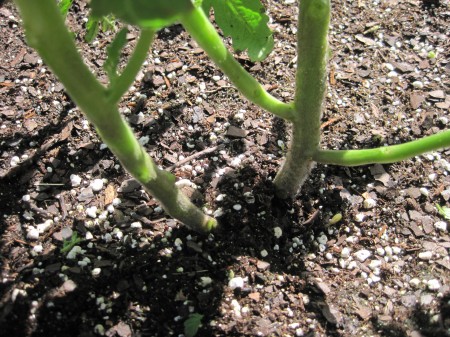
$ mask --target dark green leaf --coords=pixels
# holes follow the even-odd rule
[[[174,23],[180,14],[193,8],[191,0],[151,0],[130,0],[126,1],[120,0],[92,0],[91,5],[93,11],[93,15],[97,17],[101,17],[112,14],[128,23],[140,26],[144,28],[159,29]]]
[[[203,317],[203,315],[196,313],[192,313],[194,314],[190,314],[189,318],[184,322],[184,333],[186,337],[193,337],[197,334],[198,330],[201,325],[201,321]]]
[[[110,82],[111,83],[115,81],[117,77],[117,69],[120,59],[121,52],[127,41],[126,37],[128,32],[127,28],[122,28],[116,35],[114,39],[108,47],[107,50],[107,58],[103,66],[105,71],[108,75]]]
[[[62,15],[65,17],[66,17],[69,10],[73,2],[73,0],[61,0],[59,3],[59,7]]]
[[[98,32],[99,26],[99,19],[95,18],[91,15],[90,15],[86,24],[86,32],[85,39],[88,43],[93,41],[93,40],[96,36]]]
[[[213,7],[215,16],[215,21],[222,30],[225,36],[232,37],[233,47],[236,51],[243,51],[247,49],[248,55],[252,61],[260,61],[267,57],[273,48],[274,43],[272,33],[267,24],[269,19],[265,12],[264,8],[259,0],[204,0],[202,6],[207,14],[212,6]]]

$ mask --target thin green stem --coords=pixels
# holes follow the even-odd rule
[[[117,103],[122,97],[126,92],[135,80],[138,73],[142,65],[146,58],[149,49],[152,43],[155,33],[153,30],[143,29],[141,33],[137,43],[134,51],[122,73],[119,77],[114,83],[115,84],[108,89],[109,93],[108,96],[112,103]]]
[[[313,160],[320,163],[347,166],[353,166],[373,164],[377,163],[381,164],[397,162],[403,160],[428,152],[438,150],[450,146],[450,130],[416,140],[401,144],[382,147],[372,149],[352,150],[320,150],[313,156]]]
[[[301,0],[299,4],[297,47],[297,53],[298,57],[296,79],[296,89],[294,101],[295,111],[292,136],[285,162],[275,178],[274,182],[279,198],[293,197],[298,191],[308,175],[313,165],[313,156],[319,148],[320,138],[320,122],[324,95],[326,88],[326,70],[328,47],[327,35],[330,18],[330,0]]]
[[[239,64],[228,50],[217,32],[201,8],[199,7],[185,13],[181,16],[180,20],[184,27],[213,61],[224,73],[245,97],[262,108],[284,119],[289,120],[293,120],[293,108],[292,104],[284,103],[269,94],[257,80],[253,77]]]
[[[145,187],[147,191],[160,201],[163,207],[170,215],[179,220],[191,228],[200,232],[207,232],[217,226],[216,220],[202,213],[175,185],[175,177],[171,174],[158,168],[139,143],[128,125],[118,111],[117,106],[108,98],[107,91],[96,79],[84,63],[69,32],[65,26],[55,0],[42,0],[38,1],[22,0],[15,0],[21,14],[29,44],[36,49],[44,61],[52,70],[65,87],[67,92],[73,100],[84,112],[89,120],[93,123],[102,139],[121,162],[124,167]]]

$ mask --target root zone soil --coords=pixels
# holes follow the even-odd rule
[[[450,206],[449,150],[445,150],[391,165],[350,168],[317,165],[296,200],[286,201],[275,199],[271,181],[280,165],[284,147],[289,141],[289,126],[245,101],[179,25],[160,32],[142,72],[120,106],[139,138],[146,138],[146,148],[160,165],[171,170],[180,179],[190,179],[198,188],[185,190],[204,210],[220,214],[221,232],[199,237],[165,215],[151,198],[126,175],[41,60],[25,43],[18,16],[12,4],[0,6],[0,53],[3,62],[0,66],[0,251],[0,326],[4,336],[179,336],[185,333],[184,323],[194,312],[203,315],[197,336],[444,336],[450,334],[448,226],[434,205]],[[448,2],[406,1],[368,2],[334,1],[330,40],[329,87],[323,119],[323,147],[341,149],[371,147],[411,140],[446,129],[450,118]],[[276,96],[288,101],[294,95],[296,4],[289,1],[266,1],[277,46],[265,62],[252,64],[242,52],[235,57]],[[106,78],[101,70],[111,33],[101,33],[93,45],[83,44],[83,20],[89,12],[84,2],[76,2],[68,19],[88,65],[101,79]],[[81,238],[79,254],[72,259],[60,250],[75,232]],[[36,237],[30,235],[31,228],[44,224],[49,219],[54,221]],[[124,57],[130,54],[139,32],[131,31]],[[103,188],[96,192],[90,183],[103,178]],[[80,186],[73,183],[75,175],[81,178]],[[334,222],[339,213],[343,219]]]

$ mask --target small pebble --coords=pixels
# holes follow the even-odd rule
[[[221,216],[225,213],[224,212],[222,208],[219,208],[213,212],[213,216],[216,218]]]
[[[400,254],[402,250],[401,249],[400,247],[394,246],[393,245],[392,250],[393,254],[397,254],[396,255]]]
[[[364,262],[367,258],[371,256],[371,252],[367,250],[363,249],[356,252],[355,251],[355,256],[360,262]]]
[[[418,288],[421,282],[418,278],[412,278],[409,282],[410,285],[417,288],[417,286]]]
[[[47,220],[43,223],[39,224],[36,226],[39,233],[43,233],[49,229],[53,224],[54,223],[53,220]]]
[[[370,198],[364,200],[363,205],[365,209],[371,209],[375,207],[377,203],[376,202],[374,199]]]
[[[385,252],[383,247],[378,247],[377,250],[377,254],[380,256],[385,256],[383,255],[387,253]]]
[[[350,255],[351,251],[348,247],[344,247],[341,252],[341,257],[344,258],[348,258]]]
[[[121,204],[121,199],[119,198],[114,198],[112,202],[113,207],[114,206],[117,206]]]
[[[237,211],[240,211],[242,208],[243,207],[239,204],[235,204],[234,206],[233,204],[233,209]]]
[[[356,222],[360,222],[364,221],[365,215],[361,213],[357,213],[359,214],[356,214],[354,219],[355,219]]]
[[[394,66],[392,64],[388,63],[386,63],[385,66],[389,71],[393,71],[394,70]]]
[[[317,238],[317,242],[320,244],[325,245],[328,241],[328,239],[326,235],[324,234],[322,235]]]
[[[428,289],[433,290],[439,290],[441,286],[439,280],[435,279],[430,279],[432,280],[427,281],[427,285]]]
[[[142,224],[139,222],[133,222],[132,224],[131,222],[130,228],[140,229],[142,228]]]
[[[370,269],[375,270],[375,269],[380,267],[382,263],[381,262],[380,260],[372,260],[371,262],[370,260],[369,267]]]
[[[73,174],[71,176],[70,174],[70,179],[72,187],[76,187],[80,186],[82,179],[80,176]]]
[[[31,240],[37,240],[39,237],[39,230],[34,227],[29,227],[28,230],[27,234],[27,238]]]
[[[95,206],[91,206],[93,207],[88,207],[86,210],[86,215],[87,215],[92,218],[96,218],[97,216],[97,207]]]
[[[94,179],[90,184],[90,186],[94,192],[97,192],[102,190],[104,183],[102,179]]]
[[[433,254],[431,251],[426,251],[424,252],[420,252],[418,255],[419,259],[424,260],[430,260],[432,258]]]
[[[429,195],[429,190],[427,188],[423,187],[421,189],[420,187],[420,192],[423,196],[428,197]]]
[[[231,302],[231,306],[233,309],[234,314],[238,317],[242,316],[241,315],[241,306],[237,300],[235,299],[234,298]]]
[[[444,232],[447,231],[447,223],[443,221],[439,221],[435,223],[434,226],[436,229]]]
[[[350,261],[350,262],[347,266],[346,268],[349,270],[351,270],[355,269],[358,265],[357,265],[356,261]]]
[[[260,253],[262,257],[264,257],[268,256],[268,254],[267,250],[262,250]]]
[[[241,277],[235,277],[231,279],[230,279],[228,283],[228,285],[231,289],[242,288],[244,287],[244,279]]]
[[[279,227],[275,227],[274,230],[274,235],[276,238],[280,238],[282,235],[282,229]]]
[[[10,163],[11,167],[16,167],[20,161],[20,158],[17,156],[13,156],[11,159]]]
[[[241,112],[237,113],[236,113],[233,118],[235,119],[233,120],[242,121],[244,120],[244,114]]]
[[[79,246],[74,246],[69,252],[66,257],[68,259],[75,259],[77,255],[83,253],[83,251],[81,247]]]
[[[424,85],[423,82],[419,81],[414,81],[412,84],[414,88],[421,89],[425,86]]]
[[[33,252],[37,253],[41,253],[43,250],[43,246],[39,244],[39,245],[34,246],[33,248]]]
[[[101,268],[95,268],[91,271],[91,275],[95,277],[100,275],[101,273]]]

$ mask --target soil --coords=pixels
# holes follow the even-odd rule
[[[450,336],[450,272],[448,224],[435,205],[450,207],[449,149],[392,164],[357,167],[317,166],[294,201],[275,199],[271,182],[282,161],[284,149],[289,140],[289,125],[245,101],[178,24],[160,32],[141,74],[119,106],[157,163],[198,186],[191,197],[208,212],[218,212],[222,231],[206,236],[197,235],[163,213],[156,202],[128,177],[36,53],[26,45],[17,10],[9,2],[0,7],[0,148],[1,152],[0,171],[0,329],[3,336],[183,336],[190,314],[203,314],[197,336]],[[338,149],[367,148],[413,140],[448,128],[450,115],[450,34],[448,1],[374,1],[334,1],[330,39],[329,85],[323,118],[323,147]],[[235,56],[275,96],[288,102],[294,96],[296,1],[266,1],[276,42],[274,50],[264,62],[251,63],[244,52]],[[112,32],[102,32],[92,45],[83,43],[86,4],[76,1],[67,19],[89,67],[105,82],[101,68]],[[80,239],[78,255],[62,250],[75,232]],[[129,55],[139,33],[131,29],[123,58]]]

